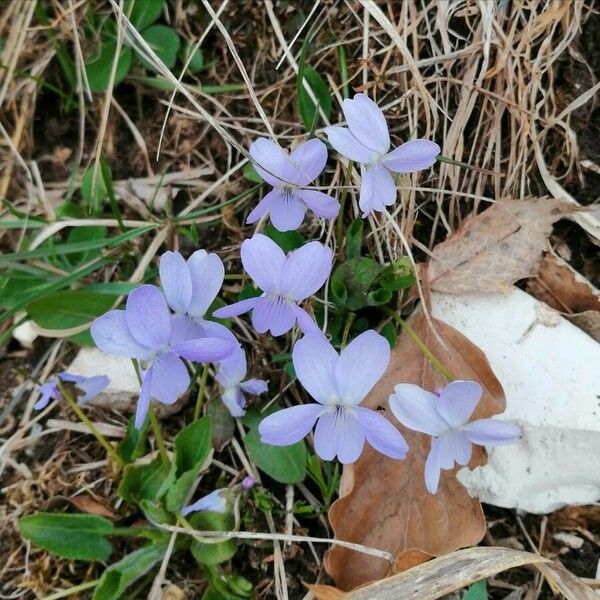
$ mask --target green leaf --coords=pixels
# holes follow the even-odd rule
[[[346,306],[350,311],[355,311],[368,305],[368,293],[382,271],[382,267],[374,260],[368,257],[360,257],[351,259],[339,265],[332,275],[331,279],[330,286],[334,300],[341,306]],[[343,299],[342,289],[346,291],[346,298],[344,302],[338,301]]]
[[[107,235],[107,228],[103,226],[86,226],[82,227],[76,227],[72,229],[67,237],[67,243],[80,243],[92,241],[98,241],[106,239]],[[90,250],[78,253],[73,253],[67,260],[72,266],[76,266],[85,263],[102,254],[102,248],[94,248]]]
[[[19,528],[22,535],[36,545],[64,558],[89,561],[100,560],[107,560],[111,553],[112,547],[106,536],[111,534],[114,525],[108,520],[99,516],[78,514],[37,513],[19,519]]]
[[[305,126],[306,131],[311,132],[316,124],[319,115],[317,107],[302,84],[302,77],[306,80],[313,92],[314,96],[328,120],[331,116],[332,104],[332,100],[330,91],[326,83],[313,67],[305,66],[302,72],[299,69],[297,83],[297,102],[299,111]]]
[[[79,290],[66,290],[59,292],[53,293],[31,301],[25,307],[29,316],[38,326],[48,329],[67,329],[89,323],[112,308],[114,298],[107,296]]]
[[[243,169],[243,174],[246,179],[254,183],[262,184],[263,180],[262,179],[257,172],[252,163],[248,162]]]
[[[262,292],[257,288],[251,284],[245,284],[238,296],[238,301],[261,296]]]
[[[297,231],[291,231],[281,232],[276,229],[270,224],[265,227],[264,234],[271,239],[286,253],[301,247],[305,242],[304,237]]]
[[[169,524],[171,525],[175,523],[175,516],[166,510],[160,501],[156,501],[145,499],[139,501],[139,505],[147,519],[159,523]]]
[[[209,456],[211,448],[211,425],[208,417],[204,417],[187,426],[177,434],[174,443],[174,450],[173,467],[175,481],[168,491],[166,498],[166,506],[169,511],[173,512],[180,509],[184,503],[189,489],[198,475],[202,466]]]
[[[123,475],[118,491],[120,496],[127,501],[139,503],[142,500],[157,500],[164,492],[164,483],[169,480],[169,476],[171,472],[171,466],[163,463],[159,455],[151,463],[144,465],[127,465],[124,470]]]
[[[392,299],[393,294],[390,290],[382,289],[378,289],[372,291],[368,293],[367,298],[367,306],[380,306],[388,304]]]
[[[121,598],[127,587],[144,575],[162,559],[166,551],[167,544],[163,543],[154,543],[146,546],[126,556],[118,562],[113,564],[106,569],[102,575],[94,593],[92,600],[116,600]]]
[[[390,321],[389,323],[385,324],[381,330],[381,335],[386,338],[392,350],[395,347],[397,342],[397,333],[395,327]]]
[[[201,543],[194,538],[190,546],[190,550],[195,559],[199,564],[212,565],[218,564],[230,559],[235,554],[237,547],[236,539],[229,539],[215,543]],[[190,519],[190,523],[194,529],[205,531],[231,531],[234,527],[234,520],[232,514],[210,511],[202,511],[194,514]]]
[[[94,189],[92,189],[94,166],[94,162],[87,168],[81,180],[81,195],[86,204],[95,215],[101,212],[103,203],[109,194],[109,186],[112,187],[112,174],[109,166],[104,157],[101,157],[99,166],[96,177]]]
[[[415,278],[410,260],[406,257],[402,257],[390,265],[384,268],[378,278],[377,283],[381,288],[391,291],[395,291],[407,288],[414,284]]]
[[[116,41],[112,39],[106,39],[101,42],[100,51],[96,56],[86,61],[85,66],[86,73],[91,92],[98,92],[105,91],[108,87],[112,66],[113,59],[115,55],[117,47]],[[122,47],[118,60],[114,84],[115,86],[120,83],[130,70],[132,62],[132,50],[128,47]]]
[[[204,66],[204,60],[201,48],[194,49],[195,44],[188,41],[179,49],[178,58],[182,65],[185,65],[191,54],[191,59],[187,68],[190,73],[195,74],[203,70]]]
[[[465,594],[462,600],[487,600],[488,598],[487,589],[485,580],[480,580],[471,585]]]
[[[347,259],[359,258],[361,253],[363,225],[363,219],[359,217],[352,221],[347,231],[346,246],[346,253]]]
[[[122,441],[119,443],[117,452],[122,459],[127,463],[131,463],[145,454],[148,426],[149,428],[149,421],[145,422],[141,429],[135,428],[135,416],[131,416],[128,422],[126,434]]]
[[[169,69],[173,68],[176,62],[180,44],[180,39],[176,32],[168,26],[157,24],[150,27],[142,32],[142,36],[148,44],[165,65]],[[150,70],[155,70],[153,66],[145,59],[141,58],[141,62]]]
[[[127,0],[124,4],[124,12],[129,15],[129,19],[134,26],[138,31],[142,31],[159,19],[163,11],[164,0]]]

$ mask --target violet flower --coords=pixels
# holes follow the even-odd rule
[[[275,337],[290,331],[296,322],[304,333],[320,333],[319,329],[308,313],[298,306],[300,302],[312,295],[323,286],[332,269],[332,250],[320,243],[313,241],[285,255],[279,246],[269,238],[261,234],[255,234],[252,238],[244,241],[241,247],[241,258],[244,268],[256,284],[263,292],[262,296],[247,299],[217,310],[213,314],[219,318],[233,317],[252,310],[252,322],[257,332],[264,333],[270,330]]]
[[[74,384],[78,404],[83,405],[101,393],[109,385],[109,380],[107,376],[94,376],[89,378],[64,372],[57,373],[55,379],[40,386],[40,398],[34,406],[34,410],[42,410],[47,406],[51,399],[56,400],[62,400],[62,395],[59,387],[58,380],[64,383]]]
[[[332,460],[336,455],[343,464],[355,462],[361,454],[365,439],[378,451],[394,459],[404,459],[408,447],[401,433],[384,417],[376,411],[359,406],[361,402],[385,372],[390,359],[390,348],[385,338],[371,329],[359,335],[338,354],[323,335],[307,335],[296,343],[293,349],[292,358],[297,377],[303,386],[317,402],[284,409],[266,417],[258,427],[262,442],[278,446],[286,446],[297,442],[306,436],[315,424],[314,445],[316,453],[324,460]]]
[[[441,469],[452,469],[455,462],[462,466],[469,463],[472,451],[472,444],[494,446],[510,444],[516,441],[521,433],[519,427],[511,423],[488,418],[468,422],[483,393],[481,385],[473,381],[456,380],[450,383],[438,393],[432,393],[412,384],[398,384],[389,400],[390,408],[397,419],[406,427],[432,436],[430,452],[425,464],[425,481],[428,491],[433,494],[437,492]]]
[[[330,144],[341,154],[347,158],[362,164],[362,180],[359,203],[364,218],[373,211],[381,211],[396,201],[396,186],[391,173],[411,173],[425,169],[433,165],[440,150],[439,145],[427,139],[416,139],[404,143],[390,152],[390,139],[388,129],[383,112],[366,94],[358,93],[351,99],[344,99],[343,110],[348,127],[333,126],[325,128]]]
[[[141,390],[136,412],[135,426],[140,429],[148,411],[151,397],[164,404],[172,404],[186,391],[190,381],[188,371],[182,358],[197,362],[208,362],[223,359],[236,347],[231,341],[213,337],[182,340],[180,335],[175,335],[177,328],[172,326],[177,317],[172,317],[164,297],[160,289],[152,285],[144,285],[129,293],[125,310],[112,310],[95,320],[91,328],[91,334],[98,348],[104,352],[141,361],[143,369]]]
[[[248,215],[246,222],[250,224],[259,220],[265,213],[269,212],[273,226],[280,231],[296,230],[303,221],[306,209],[310,208],[317,216],[327,219],[335,218],[340,208],[339,202],[330,196],[318,190],[304,189],[323,171],[327,158],[327,149],[324,143],[314,138],[303,143],[289,153],[272,140],[261,138],[251,144],[250,153],[257,171],[261,178],[274,187]]]
[[[244,392],[252,395],[259,395],[267,391],[268,387],[266,381],[259,379],[245,379],[247,372],[247,365],[245,353],[241,346],[238,346],[229,357],[219,361],[216,373],[215,378],[223,388],[221,396],[224,403],[233,417],[242,417],[245,413],[244,407],[246,403]]]
[[[227,488],[221,488],[214,491],[198,500],[196,502],[181,509],[181,515],[185,517],[190,513],[204,511],[210,511],[222,513],[228,513],[228,501],[224,493],[228,492]]]

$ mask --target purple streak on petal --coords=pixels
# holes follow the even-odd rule
[[[425,481],[426,487],[430,494],[434,494],[437,492],[438,488],[441,471],[440,462],[440,441],[435,438],[431,438],[431,448],[425,463]]]
[[[223,513],[227,513],[227,501],[225,497],[221,495],[221,492],[225,491],[225,489],[218,489],[203,497],[194,503],[181,509],[181,515],[184,517],[193,512],[208,511]]]
[[[273,299],[264,297],[256,305],[252,313],[252,323],[257,332],[262,334],[270,330],[273,336],[283,335],[292,329],[296,321],[296,317],[291,303],[279,297]]]
[[[466,465],[470,460],[472,452],[472,444],[465,434],[460,431],[455,430],[451,430],[442,435],[443,444],[447,449],[453,460],[460,465]]]
[[[85,404],[100,394],[109,384],[109,377],[102,375],[104,376],[95,376],[88,378],[84,378],[84,380],[78,384],[78,387],[85,393],[77,399],[79,404]]]
[[[245,398],[238,385],[232,387],[228,387],[223,390],[222,397],[223,402],[229,411],[232,417],[241,417],[245,415],[245,411],[244,408],[246,404]]]
[[[129,330],[136,341],[150,348],[159,349],[169,345],[171,338],[170,312],[164,296],[158,287],[146,284],[132,291],[128,296],[125,313]]]
[[[275,142],[265,138],[259,138],[252,143],[249,150],[249,153],[253,160],[254,167],[263,180],[275,187],[284,184],[284,180],[286,173],[289,169],[289,155]]]
[[[163,404],[173,404],[188,388],[190,381],[189,375],[186,367],[182,360],[173,352],[159,354],[154,361],[152,367],[151,396]]]
[[[332,250],[319,242],[313,241],[306,244],[300,248],[289,253],[286,258],[282,271],[280,288],[281,294],[299,302],[315,294],[324,284],[331,272],[333,256]]]
[[[396,200],[396,186],[390,173],[382,164],[377,164],[363,171],[360,191],[359,206],[362,212],[363,219],[373,211],[382,212],[386,206],[392,205]]]
[[[334,218],[338,215],[340,208],[339,202],[334,198],[323,192],[316,190],[298,190],[297,195],[301,201],[307,206],[319,217],[326,219],[330,219]]]
[[[362,427],[356,416],[343,409],[334,413],[328,412],[320,416],[315,429],[314,441],[316,453],[324,460],[332,460],[336,455],[342,464],[354,463],[360,455],[364,445],[365,435]]]
[[[222,360],[231,354],[234,350],[235,344],[230,341],[219,338],[204,337],[204,338],[189,340],[178,342],[172,345],[173,350],[176,354],[185,359],[194,362],[212,362]]]
[[[336,126],[325,127],[325,132],[332,147],[343,156],[354,161],[367,164],[374,160],[376,153],[362,145],[352,134],[348,128]]]
[[[335,377],[340,396],[344,403],[358,405],[379,380],[387,368],[390,358],[390,346],[386,339],[372,329],[361,334],[343,349],[335,369]]]
[[[379,154],[385,154],[388,150],[390,145],[390,141],[388,129],[383,112],[366,94],[358,93],[351,99],[345,99],[343,103],[343,110],[349,128],[354,137],[358,139],[361,144]]]
[[[302,201],[294,190],[289,190],[281,194],[280,200],[273,203],[270,213],[270,218],[273,225],[277,230],[283,232],[296,230],[301,224],[304,218],[306,210],[306,206]]]
[[[302,174],[302,179],[299,185],[306,186],[317,178],[325,166],[327,159],[327,149],[324,143],[316,137],[301,144],[291,152],[290,158],[296,167],[297,171]]]
[[[142,375],[142,385],[136,409],[135,420],[135,428],[139,430],[143,425],[150,406],[152,378],[153,373],[152,366]]]
[[[395,417],[405,426],[413,430],[435,436],[439,436],[450,427],[438,413],[436,409],[437,397],[432,393],[414,384],[399,384],[394,387],[394,392],[389,399],[389,405]]]
[[[382,163],[390,170],[399,173],[410,173],[419,171],[430,167],[436,162],[436,158],[440,153],[440,147],[435,143],[429,140],[422,139],[408,141],[389,153],[383,158]]]
[[[104,352],[123,357],[134,358],[140,360],[147,360],[151,357],[152,353],[151,349],[137,342],[132,336],[127,323],[126,315],[124,310],[111,310],[95,320],[92,324],[90,333],[97,347]]]
[[[303,309],[293,303],[292,308],[296,317],[298,326],[304,335],[315,334],[320,335],[324,337],[323,333],[318,326],[311,316]]]
[[[323,410],[322,406],[315,404],[306,404],[284,409],[270,415],[261,421],[258,428],[262,442],[278,446],[285,446],[293,444],[301,440],[309,433],[317,419]]]
[[[292,360],[296,374],[301,384],[311,396],[321,404],[330,402],[338,398],[339,394],[335,378],[335,369],[339,356],[333,347],[323,335],[307,335],[295,344],[292,351]]]
[[[253,237],[244,241],[241,246],[241,258],[243,266],[246,271],[261,290],[268,294],[279,292],[279,286],[282,269],[285,261],[285,255],[283,251],[276,243],[266,236],[261,234],[255,234]]]
[[[40,386],[40,397],[32,409],[37,410],[41,410],[45,408],[49,403],[51,399],[57,400],[61,399],[60,391],[59,391],[57,381],[50,381]]]
[[[223,264],[219,256],[214,253],[208,253],[203,250],[198,250],[191,255],[187,262],[192,284],[192,296],[188,310],[189,315],[195,318],[202,318],[215,299],[223,283],[225,273]]]
[[[283,201],[281,189],[276,188],[267,193],[257,205],[249,214],[246,220],[246,224],[252,224],[256,222],[271,209],[273,205]]]
[[[483,393],[483,389],[479,383],[473,381],[455,380],[450,383],[441,391],[436,403],[436,408],[439,414],[454,428],[459,427],[468,421],[476,407]]]
[[[159,272],[161,284],[164,294],[169,305],[174,312],[181,314],[186,314],[192,297],[192,283],[189,271],[186,263],[182,255],[178,252],[167,251],[160,257],[159,268]]]
[[[234,317],[249,311],[255,308],[262,298],[258,297],[253,297],[218,309],[214,311],[213,316],[223,319],[226,318]]]
[[[381,414],[376,411],[359,406],[354,409],[358,419],[362,426],[366,438],[370,445],[378,451],[394,459],[404,459],[408,450],[408,445],[399,431]]]
[[[512,423],[502,421],[494,419],[480,419],[467,424],[463,428],[464,433],[472,443],[488,446],[494,446],[511,444],[517,441],[521,435],[521,429]]]
[[[257,396],[268,391],[268,386],[266,381],[260,379],[253,378],[244,381],[240,383],[240,387],[243,392],[253,395]]]

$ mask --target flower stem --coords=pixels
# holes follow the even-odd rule
[[[345,176],[344,186],[340,200],[340,208],[337,219],[336,226],[336,242],[338,251],[338,255],[341,259],[342,256],[344,212],[346,199],[352,174],[353,162],[349,161]]]
[[[125,463],[117,453],[115,449],[93,424],[80,407],[63,384],[59,380],[58,385],[63,398],[91,433],[104,448],[113,461],[120,469],[124,467]]]
[[[341,343],[340,349],[343,349],[346,345],[347,340],[349,333],[351,327],[355,317],[355,313],[350,313],[347,319],[343,333]]]
[[[159,451],[163,464],[168,465],[170,464],[170,460],[165,446],[161,431],[160,425],[154,411],[154,407],[151,405],[149,409],[149,416],[151,425],[154,435]]]
[[[208,364],[203,365],[203,369],[199,386],[194,412],[193,419],[195,422],[200,416],[201,408],[203,403],[205,392],[208,374]]]
[[[45,597],[45,600],[58,600],[78,593],[97,586],[101,579],[96,579],[96,580],[85,582],[76,586],[74,586],[64,590],[61,590],[55,593]]]

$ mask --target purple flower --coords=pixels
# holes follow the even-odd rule
[[[34,410],[40,410],[46,407],[51,399],[56,400],[61,400],[62,396],[59,388],[58,381],[74,384],[77,397],[78,404],[84,404],[98,395],[108,386],[109,380],[107,376],[96,376],[88,378],[66,372],[61,372],[56,375],[56,379],[48,382],[40,386],[40,398],[34,406]]]
[[[279,411],[265,418],[258,427],[262,442],[278,446],[290,445],[299,441],[309,433],[316,421],[314,440],[315,451],[322,459],[332,460],[336,455],[343,464],[355,462],[361,454],[365,439],[379,452],[396,459],[403,459],[408,449],[406,442],[398,430],[384,417],[375,411],[358,405],[386,371],[390,358],[390,348],[384,337],[371,330],[361,334],[338,354],[325,338],[319,335],[307,335],[295,344],[292,354],[293,363],[297,377],[307,391],[319,403],[296,406]]]
[[[135,424],[138,429],[142,426],[149,407],[151,397],[164,404],[172,404],[186,391],[190,381],[189,375],[182,358],[197,362],[208,362],[222,359],[232,352],[235,346],[232,341],[214,337],[204,337],[200,339],[185,339],[177,325],[177,317],[171,316],[166,301],[160,289],[152,285],[144,285],[129,293],[125,310],[112,310],[95,320],[91,328],[92,337],[100,350],[116,355],[138,360],[143,363],[143,374],[142,385],[137,407]]]
[[[221,488],[223,489],[218,489],[203,497],[194,503],[181,509],[181,515],[186,517],[189,513],[204,511],[210,511],[224,513],[228,513],[228,501],[224,492],[228,492],[227,488]]]
[[[520,429],[514,424],[489,418],[468,422],[484,391],[478,382],[457,380],[450,383],[438,393],[431,393],[413,384],[400,384],[395,387],[395,393],[390,396],[389,403],[394,416],[406,427],[432,436],[431,447],[425,466],[425,480],[427,489],[433,494],[437,491],[441,469],[452,469],[455,462],[464,466],[471,460],[472,444],[489,446],[504,445],[515,442],[520,435]]]
[[[249,215],[246,222],[250,224],[256,222],[269,211],[272,225],[280,231],[296,230],[303,221],[306,209],[310,208],[317,216],[328,219],[333,218],[338,214],[340,206],[337,200],[320,191],[305,189],[322,171],[327,159],[327,150],[325,144],[316,138],[306,141],[289,154],[275,142],[261,137],[250,146],[250,153],[257,171],[263,180],[274,187],[259,203]]]
[[[409,173],[426,169],[435,163],[440,147],[430,140],[419,139],[406,142],[390,152],[390,139],[387,125],[382,110],[366,95],[358,92],[353,99],[344,99],[343,109],[348,127],[332,126],[325,129],[330,144],[342,155],[363,165],[359,205],[365,217],[373,211],[381,211],[396,201],[396,187],[391,173]]]
[[[270,330],[273,336],[278,336],[290,331],[296,322],[304,333],[321,333],[310,316],[298,304],[322,287],[331,271],[332,265],[332,251],[321,243],[313,241],[285,255],[279,246],[269,238],[260,234],[255,234],[252,238],[244,241],[241,247],[241,258],[244,268],[259,288],[264,292],[262,296],[251,298],[217,310],[214,315],[220,318],[232,317],[252,310],[252,322],[257,332],[264,333]]]
[[[256,379],[251,379],[245,380],[247,369],[246,355],[241,346],[238,346],[230,356],[220,361],[218,365],[215,378],[223,388],[222,393],[222,400],[230,412],[233,417],[242,417],[245,413],[244,407],[246,403],[244,393],[255,395],[261,394],[267,391],[268,387],[264,380]]]
[[[242,489],[246,490],[247,491],[251,489],[254,485],[256,481],[254,477],[250,476],[247,476],[242,480],[241,485]]]

